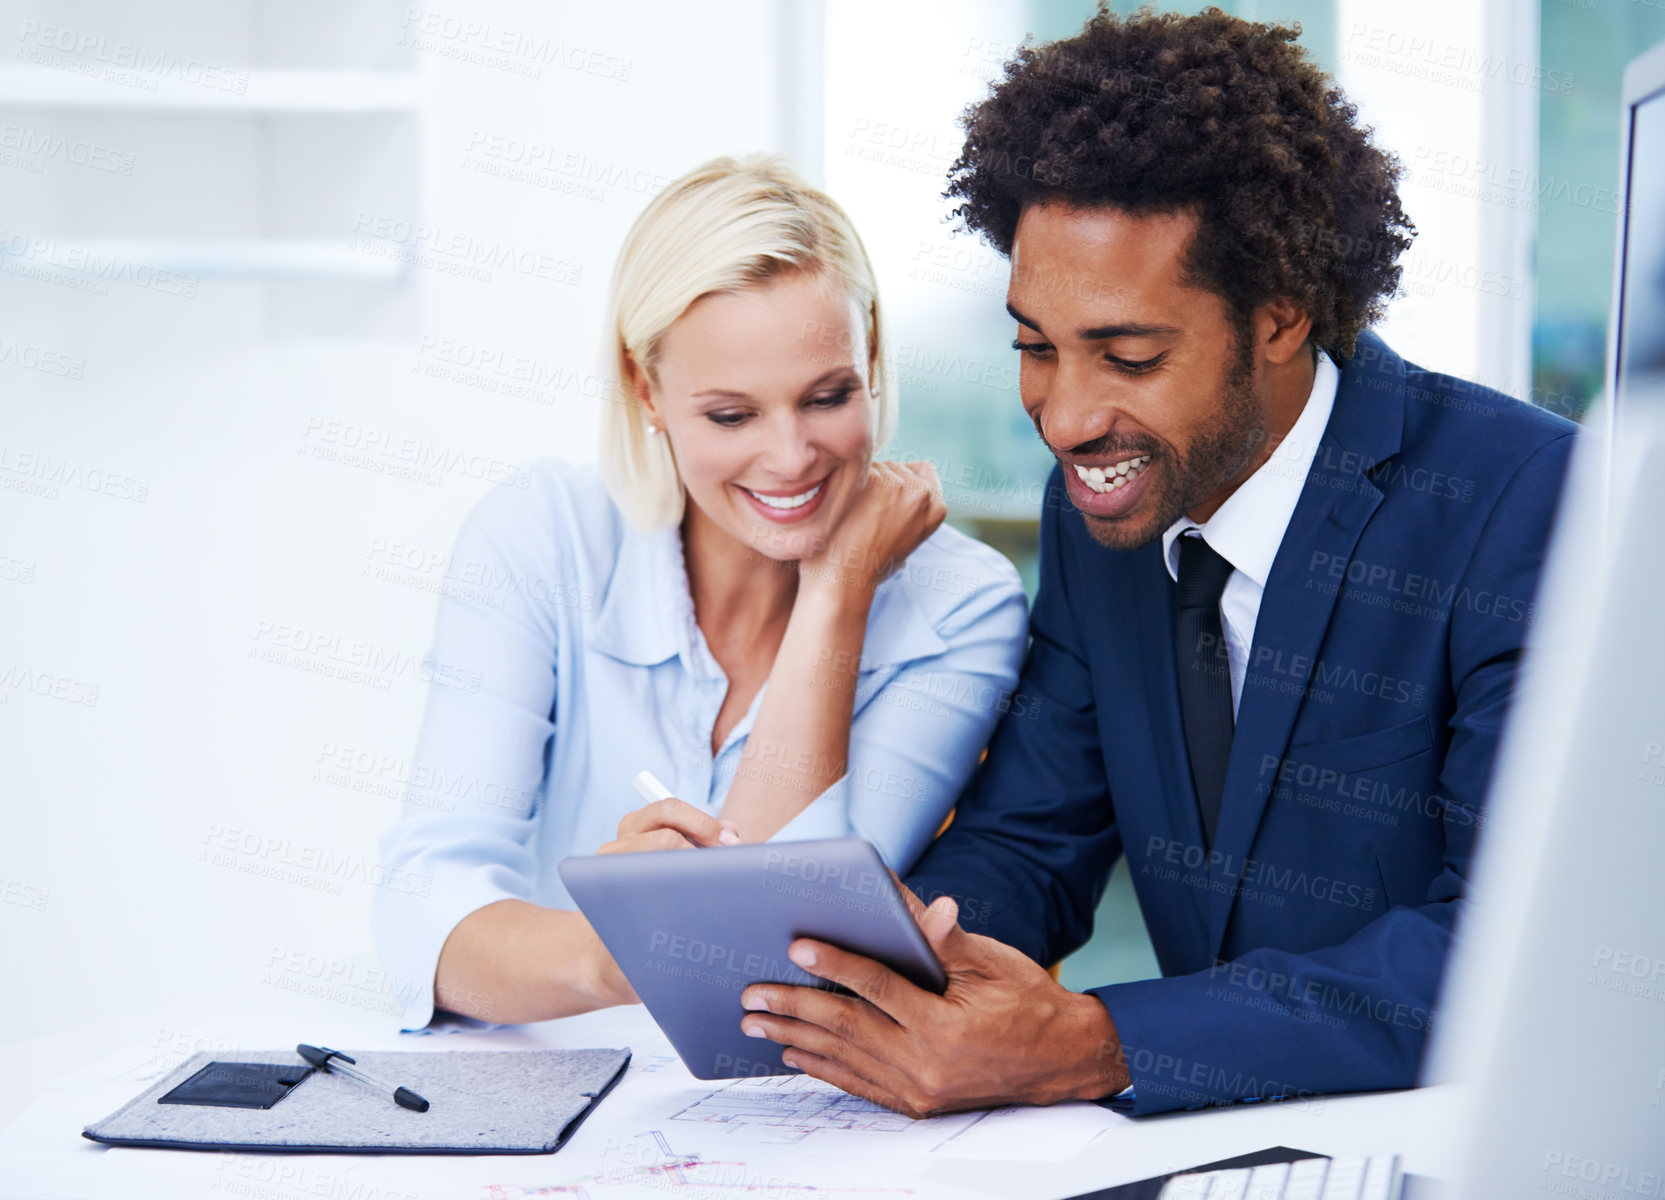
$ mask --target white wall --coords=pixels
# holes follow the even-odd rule
[[[1383,148],[1396,153],[1405,169],[1399,195],[1419,233],[1403,260],[1402,294],[1391,302],[1379,333],[1402,355],[1430,369],[1449,372],[1526,398],[1530,389],[1530,344],[1533,304],[1532,243],[1535,232],[1536,118],[1539,91],[1559,83],[1538,69],[1536,4],[1531,0],[1478,0],[1455,4],[1437,0],[1336,0],[1337,80]]]
[[[229,989],[250,1009],[286,1010],[321,971],[345,984],[321,1003],[345,1013],[391,1014],[394,1004],[373,975],[368,921],[377,834],[397,816],[399,766],[409,761],[424,694],[415,669],[426,650],[443,558],[466,510],[510,464],[546,454],[593,458],[601,313],[613,252],[654,189],[715,153],[781,148],[779,10],[770,0],[606,5],[467,0],[407,15],[420,4],[191,0],[0,4],[0,129],[37,152],[0,163],[0,230],[53,244],[0,258],[0,931],[10,986],[0,990],[0,1038],[15,1041]],[[413,97],[353,116],[351,79],[295,84],[327,111],[198,105],[207,86],[164,64],[158,94],[111,75],[119,44],[251,76],[247,94],[275,95],[272,69],[327,68],[396,73]],[[325,278],[260,276],[246,240],[304,238],[323,248]],[[488,281],[462,277],[441,247],[458,237],[531,255],[528,271],[492,267]],[[139,239],[114,269],[76,274],[51,264],[84,237]],[[399,268],[353,239],[414,229],[427,264]],[[48,26],[74,32],[52,67],[12,59]],[[403,444],[453,464],[413,480],[395,476]],[[316,672],[369,653],[390,664],[358,682]],[[98,167],[59,158],[54,140],[103,148]],[[331,748],[383,765],[327,776]],[[132,263],[173,263],[174,275],[133,282]],[[157,279],[190,281],[195,298],[169,293]],[[360,442],[365,466],[342,460]]]
[[[898,456],[932,459],[943,482],[952,517],[1036,517],[1050,462],[1018,400],[1016,354],[1009,346],[1015,327],[1004,309],[1009,264],[979,237],[960,230],[942,193],[962,142],[961,113],[988,93],[988,86],[1029,27],[1027,6],[992,0],[924,0],[903,6],[876,0],[842,0],[827,12],[825,144],[827,188],[850,213],[874,262],[891,341],[889,354],[905,401],[893,450]]]

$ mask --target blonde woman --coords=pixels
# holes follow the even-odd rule
[[[1026,605],[1015,569],[993,550],[942,525],[944,502],[929,464],[874,461],[897,417],[871,266],[845,213],[776,158],[712,160],[657,195],[631,229],[613,274],[610,328],[617,400],[604,411],[600,468],[547,460],[534,466],[530,489],[501,487],[481,501],[460,532],[453,568],[506,588],[441,599],[432,654],[436,669],[413,771],[422,784],[382,843],[382,863],[424,886],[378,890],[374,915],[380,953],[404,1000],[404,1028],[425,1028],[438,1009],[491,1022],[532,1022],[637,999],[560,882],[555,867],[567,855],[852,835],[870,839],[893,869],[906,872],[950,811],[1015,683],[1026,635]],[[645,767],[678,797],[642,808],[630,780]],[[478,689],[442,685],[478,677]]]

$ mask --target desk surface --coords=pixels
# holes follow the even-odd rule
[[[1336,1156],[1400,1153],[1408,1170],[1440,1174],[1446,1150],[1439,1135],[1451,1098],[1441,1089],[1317,1099],[1130,1120],[1086,1104],[910,1123],[852,1100],[837,1105],[837,1121],[805,1120],[802,1094],[782,1095],[778,1077],[745,1094],[689,1076],[643,1009],[632,1007],[522,1027],[420,1036],[392,1034],[385,1024],[283,1020],[185,1022],[35,1089],[32,1102],[0,1134],[0,1197],[252,1196],[264,1200],[425,1200],[429,1197],[517,1200],[535,1195],[751,1197],[760,1193],[781,1200],[812,1196],[1064,1197],[1279,1144]],[[80,1137],[81,1127],[111,1111],[192,1052],[273,1049],[322,1038],[342,1047],[426,1050],[630,1046],[635,1056],[628,1074],[561,1151],[553,1156],[433,1158],[254,1155],[104,1148]]]

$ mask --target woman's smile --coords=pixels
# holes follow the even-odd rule
[[[793,524],[806,521],[819,510],[826,495],[830,474],[811,484],[784,489],[752,489],[739,484],[733,485],[743,496],[752,509],[765,519],[777,524]]]

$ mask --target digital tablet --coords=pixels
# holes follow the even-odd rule
[[[847,838],[565,858],[559,867],[561,879],[691,1073],[702,1080],[791,1073],[776,1042],[746,1036],[741,1030],[741,991],[751,983],[774,982],[843,990],[798,968],[786,955],[794,938],[811,937],[879,961],[921,987],[940,994],[947,979],[875,848],[862,838]]]

